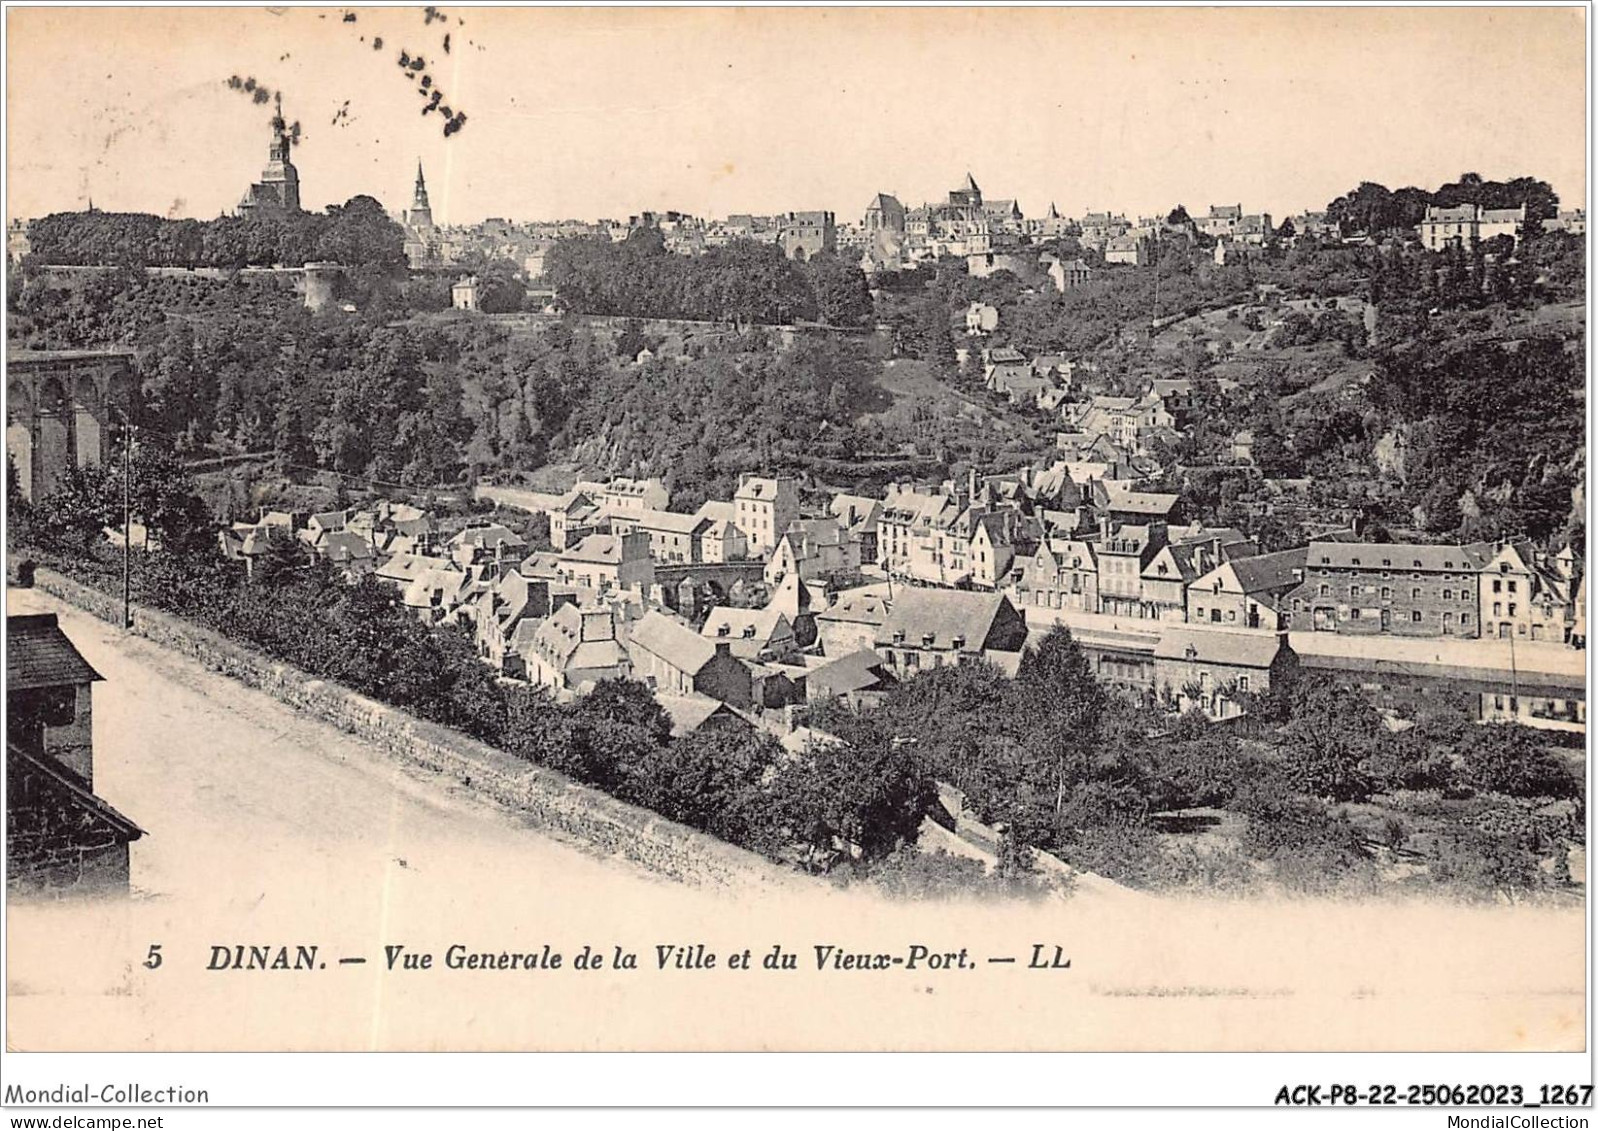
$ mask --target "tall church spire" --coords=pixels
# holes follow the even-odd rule
[[[413,202],[413,210],[431,210],[421,162],[418,158],[417,172]]]
[[[430,204],[420,159],[418,159],[417,172],[412,206],[407,217],[407,225],[414,230],[427,230],[433,227]]]

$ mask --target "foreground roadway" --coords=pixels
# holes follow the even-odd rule
[[[8,614],[55,611],[66,634],[104,679],[93,692],[95,791],[149,833],[131,846],[131,886],[145,896],[261,895],[286,878],[297,889],[309,879],[378,887],[394,872],[453,870],[468,845],[473,866],[488,867],[507,884],[541,887],[555,880],[655,885],[661,882],[624,861],[597,859],[535,830],[520,814],[482,799],[449,778],[402,767],[376,747],[138,636],[129,635],[38,590],[12,590],[7,594]]]

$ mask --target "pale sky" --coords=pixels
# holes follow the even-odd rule
[[[207,218],[233,208],[266,159],[270,111],[225,84],[234,73],[283,91],[285,116],[303,125],[296,156],[305,207],[317,209],[368,192],[392,210],[408,206],[417,158],[424,162],[438,221],[622,217],[644,209],[677,209],[702,216],[829,208],[856,222],[876,191],[893,192],[908,205],[942,198],[971,170],[988,198],[1017,198],[1026,214],[1112,209],[1134,215],[1233,202],[1280,217],[1325,203],[1363,179],[1432,189],[1468,170],[1493,179],[1529,174],[1548,180],[1568,207],[1585,201],[1584,10],[1568,9],[489,9],[447,8],[448,22],[425,24],[422,9],[11,9],[7,14],[7,215],[28,217],[85,206]],[[397,59],[401,49],[420,56],[466,125],[449,140]]]

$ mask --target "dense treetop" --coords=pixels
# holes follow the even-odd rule
[[[220,217],[214,220],[166,219],[149,214],[94,211],[56,213],[34,220],[29,230],[30,258],[39,264],[140,267],[221,268],[300,266],[309,261],[332,261],[351,267],[393,269],[405,267],[403,231],[371,196],[359,195],[322,213],[305,212],[282,216]]]

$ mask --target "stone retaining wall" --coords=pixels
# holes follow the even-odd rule
[[[620,857],[675,880],[706,886],[807,886],[809,880],[760,857],[524,761],[450,729],[425,721],[260,654],[211,631],[150,607],[133,606],[133,632],[369,742],[407,764],[450,776],[488,798],[531,814],[536,823],[595,855]],[[115,625],[122,619],[121,600],[42,567],[35,574],[36,587]]]

